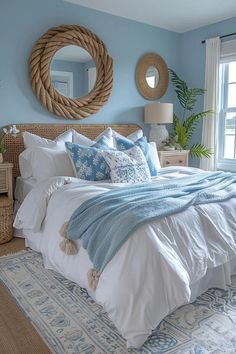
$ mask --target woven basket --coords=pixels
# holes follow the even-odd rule
[[[4,196],[0,196],[0,244],[6,243],[6,242],[10,241],[13,237],[13,207],[12,200],[9,198]]]

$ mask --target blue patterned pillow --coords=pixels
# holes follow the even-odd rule
[[[151,175],[144,155],[142,151],[138,146],[135,146],[125,151],[111,150],[103,150],[102,154],[110,167],[111,172],[110,173],[111,179],[113,183],[134,183],[145,182],[150,181]]]
[[[101,153],[104,149],[105,150],[110,148],[105,144],[105,139],[101,138],[102,141],[97,142],[97,143],[90,147],[68,142],[65,143],[67,150],[73,162],[75,171],[78,178],[91,181],[104,180],[110,179],[110,169],[108,165],[103,157]]]
[[[107,149],[111,148],[110,145],[110,138],[106,136],[103,136],[99,138],[96,142],[97,143],[95,143],[91,146],[94,147],[102,149]]]
[[[119,138],[119,136],[116,140],[117,149],[121,151],[123,151],[131,148],[135,146],[139,146],[141,149],[146,159],[150,172],[151,176],[157,176],[158,172],[157,168],[152,158],[151,153],[151,148],[149,143],[147,143],[147,141],[146,137],[143,137],[134,142],[132,142],[128,139],[124,138]]]

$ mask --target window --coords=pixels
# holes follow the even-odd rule
[[[236,58],[232,51],[232,47],[236,49],[236,41],[230,41],[230,43],[226,43],[227,46],[222,45],[222,54],[220,68],[220,89],[219,112],[218,137],[218,151],[217,168],[227,170],[236,171]],[[228,52],[226,54],[226,48]]]
[[[50,72],[52,81],[55,89],[61,94],[67,97],[73,98],[73,73],[71,72],[57,71],[51,70]]]
[[[92,67],[88,69],[88,93],[94,88],[96,81],[97,76],[97,72],[96,67]]]

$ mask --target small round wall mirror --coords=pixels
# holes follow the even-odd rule
[[[96,81],[96,66],[95,62],[90,54],[86,50],[81,47],[73,45],[68,45],[58,50],[53,57],[50,67],[50,74],[51,80],[55,89],[61,94],[66,97],[74,99],[85,96],[94,88]]]
[[[149,100],[156,100],[164,95],[168,87],[169,79],[168,68],[163,58],[159,55],[155,53],[148,53],[143,56],[139,61],[136,68],[136,81],[137,87],[139,91],[142,96]]]
[[[147,69],[146,74],[146,81],[149,87],[152,88],[153,88],[157,87],[159,80],[159,73],[155,66],[151,66]]]

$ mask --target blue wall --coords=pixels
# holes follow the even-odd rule
[[[219,35],[227,34],[235,31],[236,25],[236,18],[235,18],[181,34],[161,29],[65,2],[61,0],[43,0],[39,1],[25,0],[9,0],[0,3],[0,41],[1,45],[0,68],[0,97],[1,117],[0,126],[15,123],[66,123],[63,119],[57,117],[48,112],[38,101],[32,91],[28,77],[28,60],[33,45],[38,38],[51,27],[65,23],[70,24],[80,24],[95,32],[105,43],[114,62],[114,82],[112,94],[107,104],[96,114],[84,120],[75,122],[82,123],[136,123],[143,126],[143,106],[149,102],[140,95],[135,85],[135,67],[140,57],[146,52],[157,52],[164,58],[168,66],[176,71],[192,87],[204,87],[205,57],[205,45],[201,44],[201,40]],[[174,102],[174,109],[177,114],[180,110],[171,84],[166,94],[160,100],[166,102]],[[192,138],[192,143],[199,142],[201,138],[201,124]],[[202,110],[203,99],[198,100],[197,110]],[[198,161],[194,160],[191,164],[198,166]]]
[[[190,87],[199,87],[204,88],[205,66],[205,44],[202,44],[201,41],[210,38],[236,32],[236,17],[228,20],[187,32],[181,35],[180,46],[180,58],[179,75],[188,83]],[[197,143],[201,141],[201,123],[192,138],[192,143]],[[196,111],[200,111],[203,110],[203,98],[200,98],[196,107]],[[199,161],[195,159],[190,161],[191,165],[195,166],[199,166]],[[233,39],[233,37],[230,37],[226,40]]]
[[[28,122],[33,123],[39,122],[44,123],[64,123],[65,121],[54,116],[41,105],[33,94],[28,77],[28,60],[33,45],[38,38],[51,27],[63,24],[80,24],[95,32],[105,43],[114,62],[114,84],[112,94],[108,103],[96,114],[78,123],[130,123],[134,122],[143,125],[143,106],[148,102],[139,93],[135,84],[135,68],[138,60],[145,52],[156,52],[163,56],[169,67],[179,71],[179,57],[180,35],[173,32],[168,31],[82,7],[59,0],[42,0],[38,1],[26,0],[9,0],[0,2],[0,40],[1,46],[0,85],[0,98],[1,118],[0,127],[7,124]],[[161,101],[173,102],[173,92],[171,87]]]

